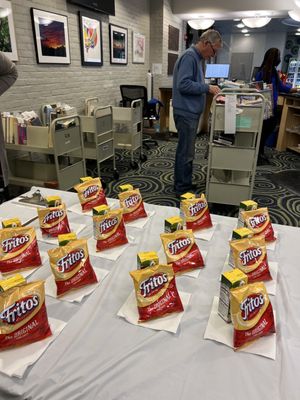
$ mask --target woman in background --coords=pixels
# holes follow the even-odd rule
[[[269,48],[266,52],[262,63],[258,72],[255,77],[256,81],[262,81],[267,84],[272,89],[273,93],[273,116],[263,121],[263,125],[262,129],[260,145],[259,149],[258,162],[260,164],[269,164],[268,160],[264,154],[264,148],[266,144],[268,138],[275,130],[277,123],[278,118],[277,113],[277,106],[278,96],[279,92],[288,93],[293,93],[297,92],[297,89],[285,84],[280,80],[278,72],[276,68],[281,62],[280,53],[279,49],[275,48]]]
[[[10,61],[5,55],[4,53],[0,52],[0,96],[13,85],[16,80],[18,76],[17,70],[15,64]],[[8,183],[8,165],[5,146],[4,136],[3,132],[2,121],[0,121],[0,159],[2,178],[3,182],[0,182],[0,189],[4,195],[4,199],[7,199],[8,195],[8,189],[7,191]]]

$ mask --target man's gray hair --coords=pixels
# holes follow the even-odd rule
[[[201,42],[207,41],[213,44],[214,44],[217,42],[219,42],[222,46],[222,40],[221,36],[219,32],[213,29],[210,29],[201,34],[199,41],[203,41]]]

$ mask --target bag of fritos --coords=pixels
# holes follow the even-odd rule
[[[94,237],[97,241],[96,248],[97,251],[101,251],[110,248],[122,245],[128,243],[128,240],[126,234],[126,230],[123,218],[123,214],[122,209],[117,209],[115,210],[109,210],[106,214],[100,215],[93,215]]]
[[[170,233],[164,233],[160,235],[167,260],[167,263],[171,263],[173,267],[175,274],[178,274],[190,270],[204,267],[204,261],[200,251],[195,241],[194,235],[192,230],[181,230]]]
[[[236,240],[230,241],[230,247],[232,252],[234,267],[238,268],[246,274],[248,278],[248,283],[259,281],[267,281],[272,279],[269,269],[265,240],[263,236],[253,236],[255,237]]]
[[[0,294],[0,350],[32,343],[43,339],[52,335],[48,320],[45,302],[44,281],[36,281],[8,289]]]
[[[63,204],[53,207],[42,209],[38,209],[38,215],[40,228],[43,236],[50,237],[56,237],[60,234],[65,234],[71,232],[69,225],[67,213],[65,204]]]
[[[139,189],[132,189],[134,190],[129,190],[119,193],[118,195],[120,203],[120,206],[123,210],[123,215],[125,223],[141,218],[147,217],[147,214],[144,208],[144,204]]]
[[[272,306],[263,281],[246,285],[230,290],[231,313],[231,317],[234,328],[233,347],[237,349],[263,336],[265,336],[275,332],[275,325]]]
[[[186,229],[199,230],[212,227],[212,223],[210,214],[207,202],[204,193],[200,197],[196,198],[185,199],[181,201],[180,208],[186,223]]]
[[[41,266],[42,263],[36,238],[34,227],[17,227],[15,228],[6,228],[0,230],[0,272],[4,274],[8,273],[12,273]]]
[[[134,282],[139,318],[139,322],[142,322],[164,316],[169,313],[180,312],[184,310],[180,297],[177,290],[174,272],[171,265],[165,265],[159,264],[157,265],[139,270],[131,271],[130,274]]]
[[[102,186],[100,178],[92,178],[84,181],[74,186],[74,188],[77,192],[78,196],[83,212],[88,211],[95,207],[103,204],[107,204],[105,193]]]
[[[253,232],[253,235],[264,235],[266,242],[271,242],[276,240],[273,229],[270,219],[269,215],[268,208],[259,208],[255,210],[243,211],[241,212],[244,222],[245,226]]]
[[[90,263],[88,249],[86,240],[85,239],[71,241],[64,246],[48,250],[51,269],[54,276],[57,289],[57,296],[60,296],[72,290],[80,288],[84,286],[98,282],[96,275]]]

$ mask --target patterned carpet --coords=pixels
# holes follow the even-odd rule
[[[106,196],[116,198],[118,193],[118,185],[126,183],[130,183],[141,190],[145,202],[156,204],[179,207],[179,201],[176,197],[173,188],[173,174],[175,153],[177,141],[175,137],[167,141],[159,140],[159,146],[144,151],[148,158],[146,162],[140,163],[138,151],[135,158],[139,165],[138,170],[130,169],[130,152],[117,150],[116,157],[117,168],[120,176],[118,181],[113,179],[112,160],[108,160],[101,164],[101,175],[106,187]],[[253,199],[257,201],[261,207],[268,207],[270,212],[272,222],[292,226],[300,226],[300,194],[299,190],[300,174],[300,158],[298,154],[290,152],[281,152],[269,151],[270,165],[258,166],[254,186]],[[194,164],[194,181],[199,183],[198,193],[205,192],[205,184],[207,168],[207,161],[206,157],[208,139],[206,135],[202,135],[197,138],[196,149],[196,158]],[[211,206],[211,211],[216,214],[232,216],[237,216],[237,207],[216,204]],[[87,166],[89,175],[97,176],[95,162],[90,161]],[[286,178],[292,172],[291,179]],[[287,176],[281,176],[284,171]]]

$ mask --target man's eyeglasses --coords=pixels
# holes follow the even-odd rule
[[[210,46],[212,51],[213,51],[213,56],[217,55],[216,54],[216,51],[213,47],[211,43],[212,42],[208,42]]]

